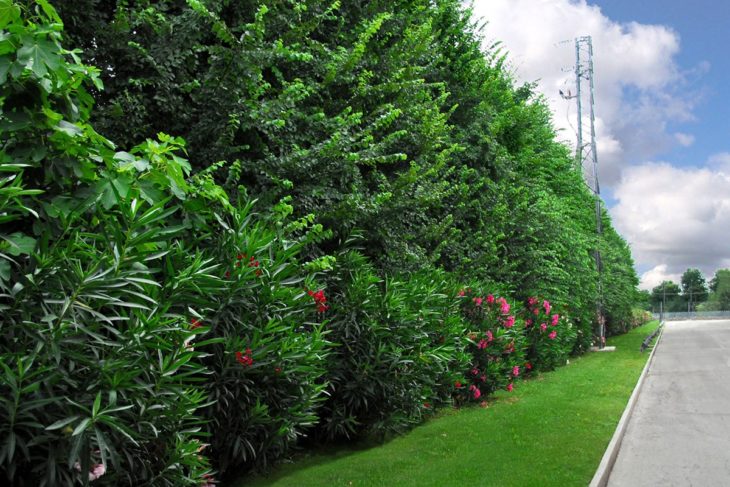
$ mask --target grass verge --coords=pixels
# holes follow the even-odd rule
[[[236,487],[333,486],[359,487],[372,486],[585,486],[590,482],[649,355],[649,351],[639,352],[643,338],[659,325],[653,322],[611,339],[608,344],[617,346],[616,352],[592,353],[571,360],[570,364],[516,385],[514,393],[498,392],[485,407],[473,407],[445,412],[408,433],[385,444],[364,449],[355,447],[322,449],[299,457],[294,463],[282,466],[266,477],[242,478],[231,484]]]

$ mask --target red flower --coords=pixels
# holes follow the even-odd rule
[[[525,364],[525,368],[529,371],[530,369],[531,371],[533,367],[531,363],[529,362],[528,362]]]
[[[512,383],[508,384],[506,389],[508,390],[506,391],[512,392],[514,387]]]
[[[251,349],[246,347],[245,354],[237,350],[235,353],[236,360],[242,365],[246,367],[253,365],[253,360],[251,356]]]
[[[255,274],[258,278],[259,277],[262,275],[262,270],[260,269],[256,269]]]
[[[431,407],[430,403],[428,402],[424,402],[423,405],[423,407],[427,409]]]
[[[237,258],[236,256],[237,260],[241,260],[245,258],[246,257],[245,254],[238,253]]]
[[[308,289],[307,293],[312,297],[314,301],[317,306],[317,312],[323,313],[329,309],[329,306],[325,304],[327,300],[323,290],[321,290],[314,292]]]
[[[515,377],[518,377],[519,375],[520,370],[519,366],[514,366],[512,371],[512,375]]]
[[[465,292],[462,288],[458,293],[457,296],[460,297],[461,297],[465,296]]]
[[[230,271],[226,271],[225,273],[225,277],[228,278],[230,278]]]
[[[475,297],[474,299],[473,297],[473,302],[474,302],[476,306],[480,307],[482,305],[483,299],[480,297]]]
[[[462,387],[462,383],[461,382],[457,380],[455,383],[455,387],[457,388],[461,388]]]
[[[275,369],[274,370],[277,375],[280,374],[281,374],[282,370],[280,367],[275,367]]]
[[[489,294],[486,299],[487,303],[490,305],[494,303],[495,301],[495,299],[493,295],[491,294]]]
[[[200,320],[193,318],[191,318],[191,325],[190,329],[193,330],[199,328],[201,325],[202,327],[202,322]]]

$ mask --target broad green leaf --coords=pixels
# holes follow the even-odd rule
[[[29,255],[35,249],[36,241],[35,239],[18,232],[17,232],[7,236],[0,235],[0,238],[2,238],[10,244],[10,246],[7,251],[10,255],[17,256],[24,255],[22,254]]]
[[[61,59],[58,53],[58,48],[55,44],[43,39],[34,39],[33,44],[24,44],[18,51],[18,61],[26,66],[26,68],[31,69],[36,76],[40,78],[44,77],[48,74],[48,70],[54,71],[59,68]]]
[[[13,0],[0,0],[0,29],[4,28],[10,23],[18,19],[20,15],[20,8],[14,4]]]

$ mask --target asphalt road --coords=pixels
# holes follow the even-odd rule
[[[730,320],[714,321],[695,321],[667,322],[662,338],[641,390],[608,482],[608,487],[629,486],[697,486],[701,487],[730,486]]]

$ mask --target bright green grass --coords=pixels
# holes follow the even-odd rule
[[[617,347],[616,352],[590,353],[557,370],[517,384],[513,393],[499,392],[486,408],[477,407],[448,411],[386,444],[368,448],[327,448],[299,458],[295,463],[282,466],[265,478],[243,478],[234,483],[234,487],[377,486],[586,486],[592,478],[649,354],[639,352],[641,341],[659,325],[654,322],[608,341]]]

